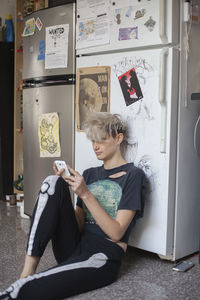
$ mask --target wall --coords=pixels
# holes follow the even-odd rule
[[[15,22],[15,0],[1,0],[0,3],[0,16],[2,19],[2,25],[4,24],[6,15],[9,14],[11,14],[12,15],[13,23]]]

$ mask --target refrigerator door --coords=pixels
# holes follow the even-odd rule
[[[39,19],[42,23],[41,31],[35,25],[35,34],[28,36],[23,37],[23,79],[33,78],[38,77],[58,75],[65,74],[75,74],[74,65],[75,58],[74,47],[75,40],[74,36],[75,32],[74,28],[75,20],[75,4],[68,4],[51,8],[38,11],[32,14],[25,18],[25,22],[33,18],[35,19],[35,21]],[[45,69],[46,30],[46,27],[57,25],[64,25],[69,23],[68,45],[63,46],[68,54],[68,60],[67,67],[63,68],[57,68]]]
[[[131,49],[141,47],[152,46],[156,45],[177,44],[179,41],[179,1],[165,0],[144,1],[132,0],[119,0],[115,1],[110,1],[110,8],[109,13],[106,11],[104,15],[108,14],[109,20],[109,24],[108,28],[99,21],[102,15],[97,15],[96,18],[82,19],[82,15],[84,16],[85,7],[77,7],[77,31],[76,44],[77,54],[83,54],[110,51],[115,51],[123,49]],[[89,46],[98,42],[98,34],[105,31],[105,35],[110,29],[110,40],[109,44],[94,46]],[[94,31],[89,32],[91,24],[95,19],[96,27],[94,25]],[[99,28],[100,24],[103,28]]]
[[[132,161],[145,172],[149,182],[144,218],[138,221],[131,235],[129,244],[164,256],[172,254],[174,216],[175,194],[175,173],[176,143],[176,121],[178,94],[178,50],[167,48],[165,49],[157,49],[102,55],[97,55],[88,57],[80,57],[77,61],[77,67],[96,66],[106,65],[111,67],[111,72],[110,111],[113,113],[118,113],[122,115],[128,124],[130,133],[128,150],[126,156],[126,161]],[[76,169],[81,172],[85,169],[102,163],[97,160],[90,144],[87,140],[83,132],[76,132]],[[142,95],[141,99],[129,105],[126,105],[128,96],[122,91],[120,79],[123,75],[131,70],[135,70],[136,76],[138,80]],[[139,90],[139,88],[135,86],[135,90]],[[81,147],[81,154],[79,150]]]
[[[190,50],[188,54],[188,63],[186,60],[187,55],[185,46],[185,32],[186,24],[182,22],[182,30],[183,34],[181,43],[182,45],[181,59],[180,96],[180,102],[178,114],[178,136],[177,175],[177,185],[175,215],[175,226],[174,249],[174,259],[178,259],[184,256],[186,256],[199,250],[200,226],[200,186],[199,182],[200,160],[200,69],[199,65],[200,57],[200,52],[195,50],[200,46],[200,24],[192,22],[189,36],[190,46]]]
[[[31,215],[36,198],[42,182],[48,175],[54,174],[53,168],[52,168],[54,160],[65,160],[70,165],[74,166],[74,138],[73,134],[74,130],[74,102],[71,100],[74,99],[74,85],[64,85],[62,86],[58,86],[34,88],[26,89],[23,91],[24,119],[23,150],[24,156],[24,186],[25,204],[24,208],[26,214]],[[40,151],[38,133],[39,118],[42,114],[56,112],[57,112],[59,117],[60,135],[61,157],[56,157],[52,158],[46,157],[40,157]]]

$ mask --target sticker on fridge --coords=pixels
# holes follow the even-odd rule
[[[24,30],[22,36],[24,37],[32,35],[35,33],[35,18],[32,18],[28,19],[25,23]]]
[[[47,27],[46,28],[45,44],[46,46],[45,53],[45,69],[64,68],[66,68],[68,64],[68,42],[69,28],[69,24],[60,24],[62,25],[58,25]]]
[[[36,25],[39,31],[41,31],[41,30],[43,26],[43,24],[39,17],[37,17],[36,21]]]
[[[151,33],[154,29],[156,23],[155,19],[154,21],[151,15],[149,18],[144,24]]]
[[[119,41],[124,40],[138,39],[138,27],[131,27],[127,28],[119,28],[119,35],[118,39]]]
[[[143,98],[143,96],[139,82],[137,76],[136,71],[135,73],[135,68],[133,68],[119,76],[118,77],[119,82],[121,87],[124,98],[127,106]]]
[[[39,117],[38,130],[38,134],[40,150],[40,157],[59,157],[61,156],[61,152],[59,134],[59,118],[58,113],[54,112],[55,113],[49,113],[43,114]]]

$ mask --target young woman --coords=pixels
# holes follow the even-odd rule
[[[131,163],[127,163],[122,156],[123,149],[127,143],[127,128],[119,116],[108,113],[92,113],[84,126],[87,137],[92,141],[93,148],[98,160],[103,160],[103,165],[85,170],[82,176],[68,165],[71,176],[63,176],[63,169],[59,173],[54,163],[55,175],[47,177],[42,184],[34,210],[31,225],[28,241],[24,267],[20,279],[11,285],[7,290],[0,294],[0,299],[36,300],[51,300],[62,299],[77,294],[108,285],[116,280],[119,271],[122,258],[126,252],[128,239],[131,230],[137,219],[143,215],[145,180],[143,171],[137,168]],[[55,257],[58,263],[56,267],[37,274],[36,268],[49,240],[51,240]],[[69,186],[78,197],[76,209],[73,208],[70,196]]]

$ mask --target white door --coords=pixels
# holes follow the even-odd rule
[[[133,161],[136,166],[140,167],[145,171],[150,183],[148,187],[148,194],[145,211],[144,218],[139,221],[132,233],[129,244],[137,247],[163,255],[172,254],[174,216],[175,186],[176,131],[177,104],[178,98],[178,51],[166,48],[167,49],[160,49],[119,53],[78,58],[77,63],[77,68],[92,66],[111,66],[111,74],[110,107],[111,113],[118,113],[122,115],[127,122],[130,130],[129,147],[126,157],[127,161]],[[76,169],[80,171],[91,166],[98,165],[102,163],[97,161],[92,149],[83,132],[76,132],[76,157],[75,161]],[[124,91],[121,82],[123,74],[131,76],[131,70],[137,83],[134,87],[136,91],[128,96]]]
[[[179,39],[179,1],[165,0],[145,0],[141,1],[135,0],[118,0],[114,1],[110,1],[106,2],[107,11],[98,11],[101,8],[102,2],[95,8],[91,2],[90,6],[88,0],[88,7],[83,6],[83,1],[77,1],[77,19],[76,44],[77,54],[95,53],[104,51],[114,51],[122,49],[133,49],[140,47],[156,45],[177,44]]]

